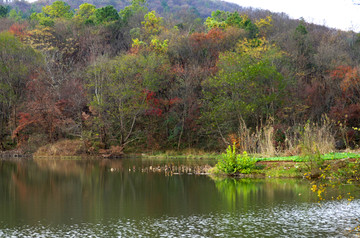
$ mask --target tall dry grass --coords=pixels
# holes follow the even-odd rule
[[[233,135],[231,135],[230,141],[236,145],[241,151],[246,151],[252,154],[259,154],[264,157],[270,157],[282,155],[288,156],[300,154],[305,150],[317,151],[322,154],[329,153],[335,151],[335,124],[324,115],[320,123],[311,123],[309,122],[304,125],[295,125],[282,132],[284,135],[284,141],[281,147],[280,146],[276,147],[276,140],[275,136],[276,132],[274,125],[273,120],[269,119],[266,124],[255,129],[249,128],[243,120],[240,120],[238,131],[235,140]]]
[[[241,151],[246,151],[252,154],[260,154],[267,157],[276,156],[278,153],[278,151],[274,144],[275,138],[274,134],[275,130],[273,124],[273,120],[269,120],[264,126],[261,126],[253,130],[250,128],[248,128],[244,120],[241,119],[239,123],[238,136],[238,140],[237,145]]]
[[[334,126],[332,122],[325,116],[320,123],[307,123],[301,132],[301,138],[300,143],[302,150],[309,149],[313,151],[317,150],[321,154],[333,152],[335,151],[335,139]]]

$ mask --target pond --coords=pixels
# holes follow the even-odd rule
[[[360,201],[356,200],[350,203],[335,201],[318,204],[316,198],[310,190],[309,182],[303,180],[285,179],[214,179],[206,175],[197,175],[193,172],[200,167],[215,162],[203,160],[165,160],[133,158],[116,160],[94,159],[34,159],[0,160],[0,237],[128,237],[132,236],[157,237],[329,237],[351,237],[349,230],[356,226],[356,221],[360,212]],[[186,172],[170,173],[157,168],[181,168],[186,165]]]

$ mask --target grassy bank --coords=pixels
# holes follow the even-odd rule
[[[328,160],[324,162],[321,166],[311,171],[308,166],[307,162],[283,161],[260,161],[256,163],[249,173],[239,173],[227,174],[223,172],[218,170],[216,166],[212,168],[209,172],[216,176],[226,176],[242,178],[254,178],[252,177],[261,178],[302,178],[307,177],[307,175],[313,176],[315,178],[320,177],[322,173],[321,172],[322,169],[328,168],[327,172],[340,177],[346,178],[353,173],[350,171],[353,171],[354,164],[358,163],[359,160],[346,158],[348,159],[335,160]]]
[[[332,152],[334,153],[329,153],[320,155],[323,160],[334,160],[343,159],[360,158],[360,153],[352,152]],[[257,161],[289,161],[300,162],[304,160],[302,155],[296,155],[294,156],[287,156],[281,157],[283,156],[275,157],[258,157],[254,156],[254,157],[256,160]]]
[[[220,176],[260,177],[293,178],[304,177],[305,174],[310,172],[315,177],[320,174],[320,170],[330,165],[334,173],[340,170],[346,170],[356,159],[360,158],[360,154],[354,151],[329,153],[325,154],[313,153],[308,156],[304,154],[293,156],[266,157],[260,155],[240,154],[228,148],[227,153],[210,152],[193,149],[189,149],[177,151],[175,150],[159,152],[131,153],[127,153],[122,156],[129,157],[140,157],[144,159],[161,160],[184,159],[184,166],[190,159],[195,161],[204,159],[209,161],[210,165],[218,164],[208,172]],[[53,144],[49,144],[41,147],[34,153],[34,157],[65,157],[78,156],[87,157],[96,155],[103,158],[105,154],[89,154],[82,140],[64,140]]]
[[[161,158],[159,159],[168,158],[168,159],[175,158],[179,159],[183,158],[186,159],[190,158],[199,159],[203,158],[206,159],[219,159],[222,157],[222,153],[216,152],[209,152],[193,149],[188,149],[186,150],[182,150],[176,151],[172,150],[166,151],[160,151],[148,153],[134,154],[132,155],[141,156],[147,158]],[[303,160],[303,155],[285,156],[268,157],[256,154],[254,155],[249,155],[257,161],[283,161],[302,162]],[[335,152],[323,154],[321,156],[322,159],[327,160],[334,160],[352,158],[360,158],[360,153],[353,151],[348,151],[346,152]]]
[[[355,176],[357,181],[358,180],[357,176],[360,162],[360,154],[353,152],[340,152],[336,153],[320,154],[318,150],[308,150],[304,149],[302,153],[298,156],[278,157],[259,157],[247,154],[246,152],[241,153],[237,152],[237,147],[234,145],[228,147],[225,153],[221,154],[220,158],[210,173],[221,176],[244,177],[252,177],[255,175],[261,175],[265,177],[304,177],[315,178],[324,177],[324,171],[327,170],[328,177],[336,177],[351,178]]]
[[[310,161],[303,156],[305,155],[271,157],[263,157],[259,155],[248,155],[254,161],[254,165],[248,173],[237,173],[229,176],[242,177],[252,177],[262,178],[266,177],[277,178],[303,178],[305,173],[308,173],[312,166]],[[174,159],[204,159],[217,161],[221,161],[224,157],[225,154],[221,153],[212,153],[194,150],[187,150],[185,151],[174,151],[147,153],[139,155],[143,158],[161,160],[165,159],[169,160]],[[325,167],[328,165],[334,166],[334,171],[340,169],[345,169],[356,159],[360,158],[360,154],[354,151],[350,152],[336,152],[320,155],[321,162],[323,161],[320,167]],[[220,171],[219,172],[215,165],[208,173],[218,176],[228,176],[228,174]],[[317,173],[315,167],[313,173]]]

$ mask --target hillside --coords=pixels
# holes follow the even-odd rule
[[[236,4],[226,2],[218,0],[153,0],[148,0],[147,5],[149,10],[154,10],[161,15],[165,15],[169,13],[179,14],[190,13],[188,12],[194,13],[199,17],[204,18],[210,16],[212,11],[221,10],[228,11],[232,11],[241,9],[241,7]],[[94,5],[98,8],[110,5],[114,6],[118,10],[120,10],[129,5],[130,5],[130,0],[88,0],[90,1],[82,0],[77,0],[73,1],[69,0],[65,0],[64,2],[68,3],[72,9],[77,9],[81,4],[86,3],[90,3]],[[14,1],[9,4],[23,11],[30,10],[32,4],[22,1]],[[56,0],[40,0],[33,3],[32,9],[39,11],[41,10],[42,6],[50,5]]]
[[[121,5],[102,7],[110,2],[103,2],[99,5],[85,4],[78,10],[74,11],[78,4],[70,6],[60,0],[42,9],[40,1],[30,6],[41,13],[32,13],[30,18],[14,9],[4,8],[0,23],[0,88],[0,150],[22,148],[26,151],[35,151],[37,147],[65,139],[81,139],[88,153],[118,154],[122,152],[173,149],[197,148],[207,151],[219,151],[233,143],[246,152],[276,155],[282,153],[289,155],[298,154],[302,148],[316,149],[321,153],[328,153],[337,149],[358,148],[360,144],[360,53],[360,35],[291,19],[285,14],[279,14],[253,9],[237,9],[240,11],[217,11],[208,19],[197,19],[205,8],[210,11],[204,2],[196,1],[179,3],[177,7],[184,10],[171,12],[175,7],[175,2],[163,2],[162,14],[151,11],[151,1],[147,10],[137,0],[129,7],[121,9]],[[209,1],[207,5],[223,3]],[[317,143],[315,148],[309,140]],[[13,6],[21,2],[12,2]]]

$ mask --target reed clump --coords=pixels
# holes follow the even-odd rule
[[[298,124],[290,126],[285,129],[279,129],[274,125],[273,120],[269,120],[265,125],[254,128],[256,129],[249,128],[243,120],[240,121],[237,134],[233,134],[229,135],[229,141],[236,146],[239,151],[245,151],[249,153],[263,157],[285,156],[294,155],[299,155],[310,151],[322,154],[330,153],[335,151],[335,142],[336,128],[334,123],[324,116],[319,123],[312,123],[308,122],[304,125]]]

